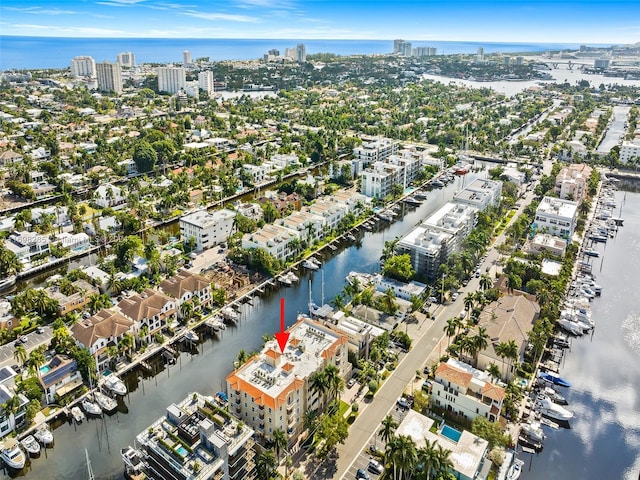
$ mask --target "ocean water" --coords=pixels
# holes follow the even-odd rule
[[[193,58],[208,57],[213,61],[258,59],[270,49],[279,49],[283,55],[286,48],[293,48],[299,43],[304,43],[308,54],[329,52],[341,55],[362,54],[385,54],[393,51],[393,40],[343,40],[267,39],[186,39],[90,38],[37,37],[21,36],[0,36],[0,70],[17,69],[60,68],[68,67],[72,58],[79,55],[90,55],[97,61],[115,61],[119,52],[132,51],[135,55],[137,63],[152,62],[157,63],[182,62],[182,51],[189,50]],[[413,41],[413,47],[428,46],[437,48],[437,54],[475,54],[480,47],[484,48],[485,53],[502,52],[542,52],[548,50],[573,49],[579,48],[577,44],[520,43]]]

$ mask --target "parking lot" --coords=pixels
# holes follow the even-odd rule
[[[23,343],[27,352],[27,354],[42,344],[48,345],[52,337],[52,328],[49,326],[45,326],[42,333],[33,332],[25,336],[27,341]],[[0,347],[0,367],[7,366],[11,366],[18,363],[14,356],[15,346],[17,339]]]

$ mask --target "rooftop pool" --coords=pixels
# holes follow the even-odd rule
[[[441,431],[442,435],[456,443],[458,442],[462,434],[461,432],[447,425],[444,425]]]

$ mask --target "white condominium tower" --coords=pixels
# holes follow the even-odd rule
[[[185,69],[181,67],[158,67],[158,90],[161,92],[165,92],[173,94],[176,93],[185,88],[186,80],[186,76]]]
[[[74,77],[90,77],[95,78],[96,74],[96,66],[95,62],[93,58],[89,56],[76,56],[71,61],[71,72]]]
[[[100,91],[114,92],[118,94],[122,93],[122,85],[121,68],[120,64],[116,63],[113,64],[105,61],[105,62],[96,64],[98,88]]]
[[[133,52],[122,52],[117,55],[117,63],[122,66],[125,67],[134,67],[135,65],[135,56]]]
[[[212,71],[203,71],[198,74],[199,89],[205,91],[209,96],[213,95],[214,91],[214,79]]]
[[[183,50],[183,66],[187,66],[192,64],[192,58],[191,53],[189,50],[185,50],[184,52]]]

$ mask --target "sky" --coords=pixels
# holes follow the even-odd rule
[[[0,31],[2,35],[73,37],[215,38],[318,39],[386,39],[401,38],[410,40],[610,44],[626,44],[640,42],[640,0],[584,0],[580,1],[550,0],[529,1],[521,0],[399,0],[393,1],[371,0],[33,0],[0,0]]]

